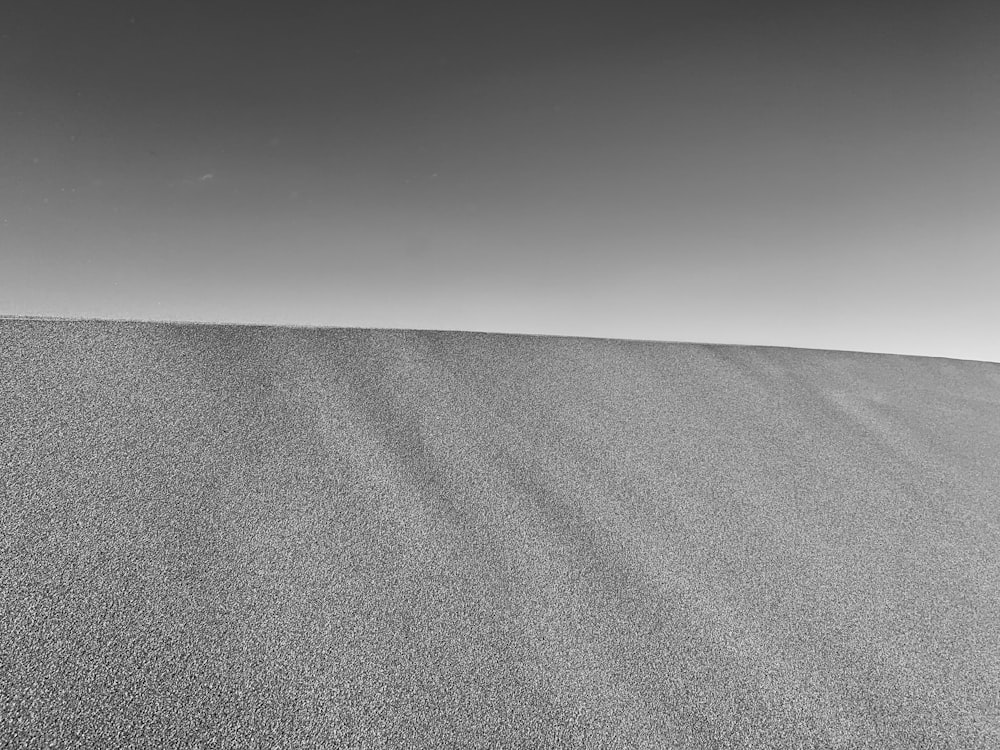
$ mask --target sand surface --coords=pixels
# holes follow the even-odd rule
[[[0,747],[189,747],[1000,748],[1000,365],[942,359],[797,350],[475,334],[0,320]]]

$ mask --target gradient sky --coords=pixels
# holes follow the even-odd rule
[[[1000,360],[1000,8],[988,2],[645,2],[429,2],[241,3],[171,2],[31,3],[5,10],[0,39],[0,314],[479,330],[814,347]]]

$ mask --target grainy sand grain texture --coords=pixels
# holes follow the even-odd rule
[[[459,333],[0,320],[0,747],[521,748],[1000,748],[1000,364],[821,351]]]

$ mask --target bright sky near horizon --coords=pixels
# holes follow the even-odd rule
[[[1000,45],[1000,7],[984,3],[670,1],[655,3],[409,3],[381,1],[267,4],[172,2],[26,5],[8,12],[0,45],[0,314],[474,330],[790,346],[917,354],[1000,361]]]

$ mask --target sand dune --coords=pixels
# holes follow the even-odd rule
[[[799,350],[452,333],[5,320],[0,332],[0,747],[751,747],[1000,748],[1000,365],[940,359]]]

